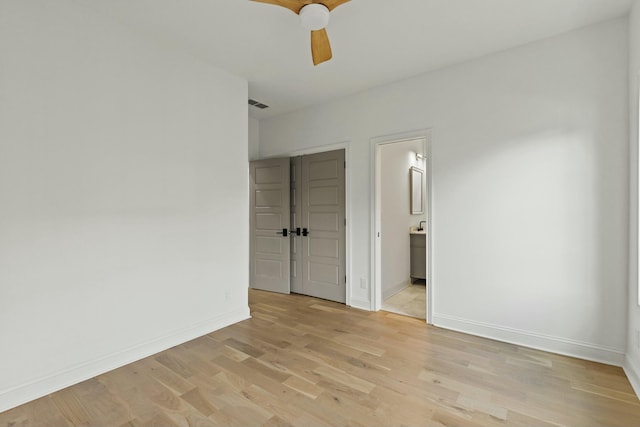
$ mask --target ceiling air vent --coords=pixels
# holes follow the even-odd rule
[[[264,109],[269,108],[269,106],[253,99],[249,99],[248,101],[249,105],[251,105],[260,109]]]

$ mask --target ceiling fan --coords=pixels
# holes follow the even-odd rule
[[[316,66],[321,63],[330,60],[332,56],[331,48],[327,33],[325,28],[328,23],[331,10],[351,0],[250,0],[284,7],[299,15],[303,27],[311,31],[311,49],[313,62]]]

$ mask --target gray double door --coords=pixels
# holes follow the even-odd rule
[[[294,292],[344,303],[346,299],[345,214],[345,176],[344,149],[292,158],[269,159],[250,162],[250,253],[250,282],[252,288],[284,293]]]

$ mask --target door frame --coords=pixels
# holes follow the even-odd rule
[[[351,235],[353,226],[352,225],[351,207],[350,203],[351,197],[351,178],[348,172],[350,165],[350,147],[351,141],[347,140],[339,143],[313,147],[291,151],[287,151],[259,158],[259,160],[282,157],[294,157],[320,153],[343,149],[345,152],[345,157],[346,167],[344,171],[345,175],[345,211],[346,219],[345,242],[345,254],[346,272],[347,278],[345,286],[346,288],[345,305],[349,306],[353,306],[352,295],[352,284],[356,282],[352,280],[352,264],[351,245],[352,239]],[[355,307],[367,309],[361,304],[357,303]]]
[[[381,227],[381,207],[380,203],[381,197],[381,158],[380,153],[383,145],[419,139],[425,139],[426,171],[426,186],[425,209],[427,221],[426,227],[427,257],[426,261],[427,271],[426,290],[427,294],[426,303],[426,323],[432,324],[434,301],[433,269],[432,264],[433,243],[432,232],[434,220],[433,216],[432,175],[432,151],[431,128],[376,137],[371,139],[370,150],[371,165],[370,169],[371,173],[371,221],[371,270],[370,274],[372,285],[370,291],[370,298],[373,311],[379,311],[382,307],[382,295],[381,272],[382,265],[381,254],[381,240],[378,235]]]

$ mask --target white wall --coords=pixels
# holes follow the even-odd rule
[[[0,0],[0,241],[0,411],[247,317],[248,247],[247,82],[211,66],[157,47],[85,9],[78,1]]]
[[[249,160],[257,160],[260,158],[259,145],[259,122],[256,118],[248,117],[248,152]]]
[[[640,330],[640,308],[638,304],[638,188],[638,100],[640,93],[639,83],[640,73],[640,0],[635,0],[629,16],[629,75],[630,139],[630,175],[630,192],[629,263],[629,282],[628,305],[629,314],[627,336],[627,357],[625,363],[625,370],[637,394],[640,394],[640,339],[638,335]]]
[[[410,201],[409,168],[415,166],[425,170],[425,161],[416,159],[415,153],[425,154],[424,140],[420,139],[382,145],[380,150],[381,194],[381,257],[382,295],[385,299],[405,288],[410,284],[410,242],[409,227],[418,226],[420,221],[424,220],[427,215],[410,215]]]
[[[577,356],[621,364],[626,343],[628,154],[627,21],[619,19],[350,96],[333,102],[260,122],[260,154],[268,156],[350,140],[350,233],[352,240],[351,301],[361,305],[371,301],[371,290],[359,288],[360,277],[371,283],[370,245],[371,138],[432,127],[433,274],[434,324]]]

